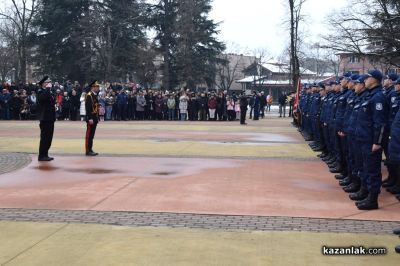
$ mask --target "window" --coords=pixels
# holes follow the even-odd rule
[[[359,63],[360,62],[360,58],[357,56],[353,55],[354,56],[351,56],[349,61],[351,62],[349,63]]]

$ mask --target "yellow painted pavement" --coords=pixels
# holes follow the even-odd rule
[[[104,139],[96,138],[94,141],[94,150],[103,155],[109,154],[128,155],[139,155],[192,156],[233,157],[287,158],[315,158],[315,154],[304,144],[276,143],[264,143],[250,144],[232,143],[226,144],[220,143],[192,141],[166,142],[160,142],[153,140],[138,140],[126,139],[120,140]],[[38,145],[38,138],[24,138],[0,137],[0,152],[14,152],[37,153]],[[49,153],[54,154],[80,154],[84,152],[84,139],[69,139],[55,138]]]
[[[115,131],[120,130],[133,130],[164,131],[172,131],[221,132],[244,132],[277,133],[282,133],[295,132],[294,128],[288,125],[288,120],[276,120],[261,120],[258,122],[251,122],[251,124],[247,126],[242,126],[235,122],[186,122],[156,121],[152,121],[140,122],[136,121],[110,122],[102,122],[98,124],[98,129]],[[36,134],[39,132],[39,121],[18,121],[10,122],[0,121],[0,129],[10,129],[29,130]],[[55,131],[58,128],[73,129],[82,130],[83,134],[86,129],[86,123],[81,121],[57,121],[55,124]],[[279,122],[278,126],[275,125]]]
[[[172,140],[159,142],[150,138],[140,139],[128,139],[118,138],[118,130],[131,131],[133,136],[138,131],[160,132],[177,131],[195,132],[199,133],[204,132],[204,137],[210,132],[243,133],[292,133],[297,130],[289,125],[288,121],[276,119],[272,120],[265,119],[257,122],[251,121],[252,125],[244,127],[231,122],[171,122],[167,121],[137,122],[105,122],[99,124],[98,131],[111,133],[115,132],[116,139],[96,137],[94,143],[94,149],[102,155],[112,154],[127,155],[182,156],[243,157],[286,158],[315,158],[315,153],[311,151],[306,144],[288,143],[224,143],[200,141],[179,141]],[[37,153],[39,138],[38,121],[30,121],[6,122],[0,121],[0,132],[10,132],[10,136],[1,135],[0,140],[0,152],[16,152]],[[81,154],[84,150],[84,144],[85,122],[62,121],[56,122],[55,137],[50,152],[52,154]],[[82,131],[82,138],[72,138],[62,132],[72,130]],[[16,137],[11,134],[16,131],[31,132],[30,137]],[[58,134],[58,130],[63,133]]]
[[[398,238],[388,235],[347,234],[298,232],[264,232],[222,231],[183,229],[123,227],[104,225],[57,224],[22,222],[0,222],[0,265],[83,265],[87,266],[96,265],[225,265],[233,266],[238,265],[355,265],[398,265],[400,256],[394,252],[393,247],[400,242]],[[366,247],[388,247],[388,254],[383,256],[323,256],[321,252],[322,245],[341,246],[362,245]]]

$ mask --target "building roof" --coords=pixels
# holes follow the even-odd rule
[[[256,85],[287,85],[291,84],[291,80],[270,80],[265,76],[249,76],[235,82],[240,83],[251,83],[256,82]],[[302,84],[303,83],[308,83],[308,84],[316,82],[316,83],[321,82],[325,82],[336,79],[336,76],[332,75],[334,76],[325,77],[321,80],[322,79],[317,80],[307,79],[301,79]]]
[[[266,78],[266,76],[248,76],[240,80],[235,81],[238,83],[253,83],[253,82],[261,80]]]
[[[261,64],[262,67],[275,74],[290,74],[290,67],[288,64],[272,62],[268,62],[268,63]],[[317,73],[302,67],[300,67],[300,73],[304,75],[316,75]]]

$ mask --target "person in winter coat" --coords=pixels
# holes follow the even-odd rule
[[[80,115],[81,121],[85,121],[86,115],[85,101],[86,97],[86,92],[82,92],[80,99]]]
[[[138,96],[136,98],[136,116],[137,120],[144,120],[144,114],[146,106],[146,100],[143,94],[143,92],[139,92]]]
[[[185,93],[179,98],[179,109],[181,120],[181,121],[185,121],[187,119],[188,101],[189,100]]]
[[[193,121],[197,121],[198,119],[198,113],[199,107],[198,99],[195,94],[196,93],[193,93],[189,100],[188,104],[189,116],[189,120]]]
[[[155,100],[155,115],[157,120],[162,120],[163,118],[163,117],[164,99],[163,99],[161,94],[158,94]]]
[[[200,121],[205,121],[207,120],[207,116],[208,102],[207,98],[203,92],[201,95],[201,96],[198,101],[199,105],[199,117]]]
[[[176,103],[175,98],[173,94],[171,94],[168,99],[167,101],[168,113],[168,120],[175,120],[175,113]]]
[[[80,107],[80,99],[75,89],[72,89],[71,95],[70,99],[71,99],[70,119],[73,121],[76,121],[78,116],[78,112]]]
[[[61,120],[70,120],[70,116],[71,102],[70,95],[69,97],[68,92],[64,92],[64,95],[62,101],[61,109],[62,111],[61,116]]]
[[[253,120],[259,120],[260,110],[260,94],[256,92],[255,91],[253,95],[254,105],[253,104],[254,113]]]
[[[279,98],[278,100],[279,104],[279,112],[280,116],[278,117],[282,117],[282,113],[284,118],[286,115],[286,111],[287,97],[286,93],[282,93]]]
[[[215,121],[216,119],[216,113],[217,103],[218,105],[217,100],[214,94],[212,94],[208,101],[209,115],[209,120]]]
[[[235,118],[235,103],[233,99],[229,96],[227,98],[227,105],[228,119],[229,121],[233,121]]]

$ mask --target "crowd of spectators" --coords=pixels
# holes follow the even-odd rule
[[[108,83],[102,85],[98,98],[100,103],[99,114],[102,121],[155,120],[226,121],[234,121],[240,118],[239,96],[234,92],[228,94],[226,91],[194,92],[184,89],[174,91],[141,89],[130,83]],[[32,120],[36,118],[37,98],[38,85],[30,83],[25,85],[12,83],[0,85],[0,120]],[[85,120],[85,89],[78,82],[72,83],[68,81],[62,85],[57,82],[53,84],[52,92],[56,101],[56,112],[57,120]],[[250,118],[257,120],[265,115],[265,111],[269,111],[273,101],[272,96],[259,92],[254,91],[248,98],[250,110]]]

